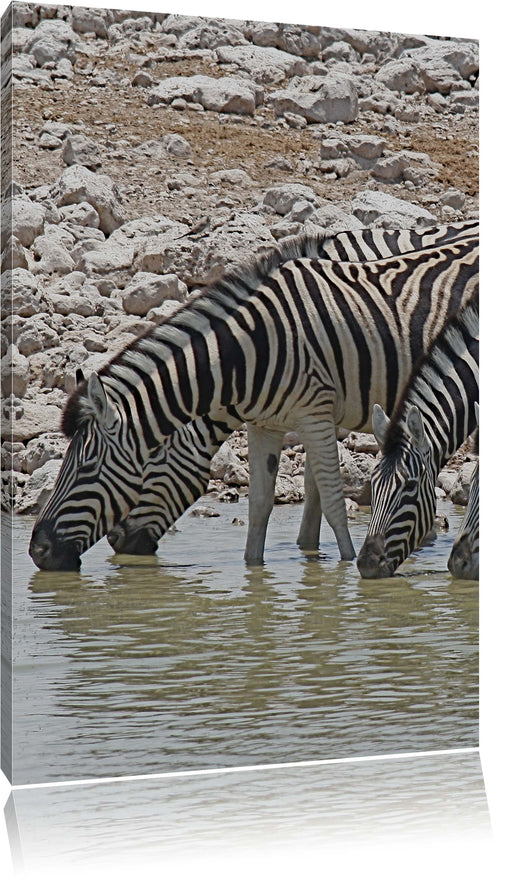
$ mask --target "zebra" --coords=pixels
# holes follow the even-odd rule
[[[479,465],[478,460],[471,478],[467,507],[465,516],[460,527],[448,561],[448,568],[452,576],[460,579],[479,580]],[[478,454],[479,440],[477,431],[473,446],[474,451]],[[476,419],[479,423],[479,405],[475,402]]]
[[[139,502],[124,520],[113,527],[107,536],[113,550],[127,554],[151,554],[157,550],[159,541],[165,532],[207,489],[210,476],[210,461],[220,446],[239,425],[237,419],[227,412],[222,422],[217,424],[206,418],[199,418],[180,430],[148,459],[144,472],[143,487]],[[302,237],[299,241],[299,250],[304,256],[356,262],[380,259],[445,243],[472,233],[478,233],[478,221],[469,220],[438,227],[430,227],[419,230],[371,230],[343,231],[331,236]],[[251,438],[251,426],[247,428],[250,450],[261,452],[257,465],[259,484],[259,496],[264,498],[251,507],[251,515],[255,510],[262,513],[258,535],[266,534],[266,521],[273,505],[275,480],[267,479],[267,465],[275,455]],[[320,501],[307,461],[305,471],[306,501],[300,543],[314,549],[318,548],[321,517]],[[249,518],[247,546],[256,550],[262,541],[254,535],[254,516]],[[253,487],[257,477],[253,474]]]
[[[476,423],[474,404],[478,397],[478,308],[471,301],[460,314],[450,318],[430,349],[420,362],[390,419],[378,403],[373,407],[373,430],[383,455],[372,473],[372,512],[366,538],[357,558],[357,565],[362,578],[379,578],[392,576],[396,569],[425,538],[432,528],[435,514],[435,482],[440,469],[474,430]]]
[[[63,413],[62,430],[71,439],[52,494],[35,523],[29,550],[35,563],[43,569],[79,569],[81,555],[128,514],[140,500],[145,462],[163,442],[191,421],[206,415],[217,421],[228,407],[237,420],[249,424],[255,449],[261,443],[268,452],[266,473],[274,479],[284,432],[293,427],[302,438],[325,517],[335,533],[341,559],[350,560],[355,554],[349,533],[338,458],[336,426],[347,426],[363,430],[371,425],[370,410],[374,401],[383,401],[392,408],[416,360],[442,326],[443,317],[475,297],[478,284],[478,236],[471,234],[444,245],[377,261],[360,264],[281,254],[263,257],[248,267],[227,275],[178,310],[171,319],[145,332],[72,394]],[[261,523],[254,533],[258,548],[245,549],[247,563],[262,562]],[[257,473],[258,458],[249,450],[249,471]],[[305,549],[309,540],[307,524],[299,539]]]

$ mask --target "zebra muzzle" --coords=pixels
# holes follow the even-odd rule
[[[386,552],[385,540],[383,536],[377,535],[366,539],[360,552],[357,559],[357,566],[362,578],[369,579],[377,579],[391,577],[394,572],[394,567],[387,557]]]
[[[36,525],[33,532],[29,548],[29,553],[37,567],[43,570],[54,571],[61,570],[66,571],[78,571],[80,567],[80,557],[75,544],[68,542],[61,542],[52,537],[51,532],[43,526]]]

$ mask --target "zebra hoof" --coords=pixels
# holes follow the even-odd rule
[[[152,538],[147,529],[143,528],[132,530],[131,532],[122,524],[118,524],[108,533],[107,538],[109,543],[117,554],[144,555],[154,554],[158,548],[158,542]]]

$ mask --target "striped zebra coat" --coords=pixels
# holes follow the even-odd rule
[[[216,423],[207,418],[199,418],[181,429],[148,459],[143,476],[143,487],[139,502],[126,519],[116,525],[107,535],[114,551],[135,554],[147,554],[156,551],[160,537],[207,489],[210,476],[210,462],[220,446],[239,425],[238,420],[226,411],[223,421]],[[465,221],[421,230],[369,230],[347,231],[322,238],[301,237],[297,248],[305,256],[355,262],[372,261],[442,244],[478,231],[478,221]],[[268,464],[280,453],[266,448],[261,432],[256,439],[248,426],[249,447],[252,452],[252,485],[255,486],[257,476],[260,489],[258,506],[252,505],[248,528],[247,555],[259,560],[262,556],[268,518],[273,505],[275,476],[268,472]],[[306,502],[299,540],[301,547],[318,548],[321,516],[320,499],[309,467],[306,461]]]
[[[379,578],[392,576],[396,569],[425,538],[433,526],[436,502],[435,483],[440,470],[476,427],[475,404],[478,398],[479,370],[478,308],[470,303],[459,315],[450,319],[435,341],[431,349],[420,363],[390,420],[379,405],[374,406],[373,429],[383,455],[372,475],[372,512],[367,536],[357,559],[358,568],[363,578]]]
[[[144,466],[150,455],[183,426],[200,417],[221,420],[227,411],[265,437],[266,448],[279,452],[283,433],[293,427],[302,437],[325,516],[335,533],[342,558],[351,559],[355,552],[348,532],[336,441],[336,427],[342,425],[369,429],[373,402],[382,401],[392,408],[417,359],[440,329],[444,316],[474,298],[478,282],[478,238],[470,235],[438,247],[364,264],[348,263],[316,258],[281,256],[262,259],[246,270],[228,275],[177,312],[171,320],[155,327],[132,343],[72,395],[63,417],[63,429],[71,440],[53,493],[34,526],[30,549],[35,564],[46,569],[77,569],[82,553],[104,535],[138,503],[142,491]]]
[[[448,561],[448,568],[452,576],[461,579],[478,580],[479,576],[479,462],[477,462],[471,479],[466,514],[461,524]],[[479,453],[479,434],[477,430],[473,445],[474,452]],[[479,407],[477,402],[475,408],[477,424],[479,420]]]

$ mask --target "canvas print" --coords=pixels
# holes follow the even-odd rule
[[[478,742],[478,40],[463,33],[449,37],[158,13],[15,2],[2,19],[2,505],[4,530],[2,588],[2,767],[11,782],[21,784],[475,747]]]

